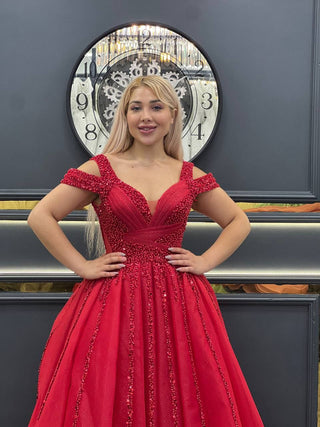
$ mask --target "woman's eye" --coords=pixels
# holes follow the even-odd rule
[[[132,106],[131,109],[131,111],[137,111],[141,108],[138,106]]]
[[[154,110],[158,111],[162,109],[162,106],[160,105],[156,105],[152,108],[154,108]]]

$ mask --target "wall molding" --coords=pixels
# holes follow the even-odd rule
[[[298,222],[305,223],[316,223],[320,222],[320,212],[246,212],[247,215],[251,223],[259,223],[263,222],[274,223],[294,223]],[[0,220],[18,220],[23,221],[27,220],[30,210],[0,210]],[[188,217],[188,222],[196,222],[213,223],[212,219],[196,211],[191,211]],[[83,210],[77,210],[70,213],[63,221],[86,221],[87,212]]]

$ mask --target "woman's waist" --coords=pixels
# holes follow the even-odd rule
[[[143,244],[125,241],[120,241],[117,245],[113,245],[112,252],[120,252],[124,253],[127,260],[125,264],[149,262],[162,263],[168,263],[166,256],[170,254],[169,248],[174,246],[175,247],[181,247],[181,242],[175,242],[171,244],[167,244],[154,242],[151,242],[147,244]]]

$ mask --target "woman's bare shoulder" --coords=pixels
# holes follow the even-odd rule
[[[92,175],[99,176],[101,176],[98,165],[95,160],[90,160],[80,165],[77,169]]]
[[[196,179],[201,177],[207,175],[207,173],[197,167],[194,166],[193,169],[193,179]]]

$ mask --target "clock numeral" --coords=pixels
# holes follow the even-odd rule
[[[197,60],[195,61],[195,65],[196,67],[200,66],[200,67],[197,71],[195,75],[196,77],[200,77],[199,76],[202,71],[204,67],[204,64],[202,60]]]
[[[145,35],[143,34],[147,34],[146,37],[142,42],[143,45],[145,43],[150,39],[151,35],[151,31],[149,30],[144,30],[142,34]]]
[[[87,127],[85,128],[87,132],[85,134],[85,138],[88,140],[92,141],[96,139],[97,139],[97,133],[95,132],[96,130],[96,125],[92,123],[85,126]],[[91,126],[91,130],[90,128]]]
[[[78,109],[81,110],[85,110],[87,108],[88,104],[88,97],[83,93],[79,93],[76,98],[76,101],[78,105]],[[83,101],[83,102],[80,101],[84,100]]]
[[[79,72],[80,73],[76,74],[76,77],[78,77],[83,81],[85,81],[87,79],[88,75],[88,63],[86,62],[82,65],[84,65],[84,71],[83,73]]]
[[[151,31],[146,29],[145,29],[141,32],[141,36],[139,37],[139,49],[142,49],[147,48],[153,46],[149,43],[146,42],[151,38]],[[141,40],[140,37],[142,37],[143,39]]]
[[[201,132],[201,128],[202,124],[200,122],[192,131],[191,136],[196,136],[198,140],[202,140],[202,139],[204,136],[203,132],[202,134]],[[195,133],[196,132],[198,133]]]
[[[90,79],[96,79],[97,75],[96,57],[97,51],[96,53],[96,48],[92,48],[91,53],[91,60],[89,68],[89,73]]]
[[[88,70],[88,62],[86,62],[82,65],[84,65],[84,70],[83,74],[78,75],[81,79],[81,80],[85,81],[89,76],[91,79],[95,79],[97,75],[97,67],[95,61],[91,61],[89,67],[89,73]]]
[[[95,62],[93,61],[91,61],[89,69],[89,74],[91,79],[95,79],[97,75],[97,67]]]
[[[212,94],[208,92],[206,92],[202,94],[202,98],[205,100],[201,103],[202,108],[206,110],[211,109],[213,107]],[[205,99],[205,98],[207,95],[207,99]]]

